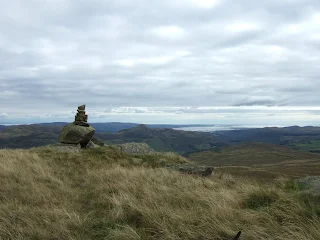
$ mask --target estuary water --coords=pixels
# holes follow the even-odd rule
[[[283,126],[278,126],[280,125],[275,126],[257,125],[213,125],[211,126],[192,127],[187,127],[175,128],[173,128],[177,130],[192,131],[210,132],[223,131],[235,130],[244,129],[256,128],[273,127],[285,127]]]

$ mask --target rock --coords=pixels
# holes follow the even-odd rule
[[[89,127],[90,125],[88,123],[80,121],[74,121],[74,124],[77,125],[85,127]]]
[[[58,144],[54,146],[52,146],[58,150],[58,151],[63,152],[79,152],[81,148],[81,145],[79,144],[76,145],[72,144],[66,144],[60,143]]]
[[[133,154],[148,154],[156,152],[145,143],[124,143],[126,144],[122,144],[118,145],[118,146],[122,152]]]
[[[82,105],[78,107],[78,110],[82,111],[80,110],[84,111],[85,109],[85,105]]]
[[[86,148],[99,148],[100,146],[95,144],[93,141],[89,141],[87,145],[86,144]]]
[[[296,180],[296,182],[298,186],[299,189],[316,195],[320,195],[320,176],[308,176]]]
[[[88,127],[76,125],[73,123],[66,125],[62,130],[59,140],[61,143],[72,144],[81,144],[82,147],[85,147],[92,138],[95,132],[94,128],[90,126]]]
[[[87,121],[88,117],[85,113],[85,105],[82,105],[78,107],[77,114],[75,117],[75,121],[72,123],[67,125],[63,128],[59,138],[60,143],[69,144],[80,144],[83,148],[87,146],[88,143],[92,138],[95,132],[95,129],[88,124]]]
[[[95,137],[94,137],[90,140],[95,144],[100,146],[104,146],[105,145],[103,140]]]
[[[82,106],[79,106],[77,110],[77,115],[76,113],[74,124],[76,125],[85,126],[89,126],[88,122],[87,124],[88,119],[88,115],[85,114],[85,105],[80,105]]]
[[[206,177],[211,175],[214,169],[213,167],[199,165],[191,164],[180,164],[182,165],[178,165],[166,167],[169,169],[178,171],[182,173],[191,174]]]
[[[137,165],[141,165],[143,163],[143,159],[137,158],[132,158],[132,160],[133,164]]]

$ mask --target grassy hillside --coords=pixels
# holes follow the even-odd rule
[[[295,160],[320,159],[320,155],[303,152],[294,150],[284,146],[260,143],[245,143],[224,148],[220,151],[205,151],[192,154],[188,157],[192,160],[197,162],[206,164],[223,165],[233,165],[250,166],[256,164],[267,164],[283,162],[284,161]]]
[[[31,125],[8,126],[0,132],[0,148],[28,148],[47,145],[49,144],[56,143],[60,134],[62,128],[59,126],[42,126],[38,124],[33,124]]]
[[[217,167],[224,167],[220,170],[226,172],[249,176],[250,175],[254,176],[258,173],[266,178],[273,178],[280,174],[285,174],[288,176],[297,177],[302,176],[307,174],[312,175],[320,175],[320,155],[294,150],[284,146],[260,143],[246,143],[224,148],[220,151],[205,151],[192,154],[188,156],[189,159],[198,163],[210,165]]]
[[[160,167],[167,163],[185,162],[186,160],[174,154],[159,153],[141,156],[124,154],[111,147],[67,153],[46,147],[29,150],[0,150],[0,239],[107,239],[114,240],[135,239],[198,240],[203,239],[230,240],[240,230],[244,231],[241,239],[251,240],[262,239],[285,240],[289,239],[312,240],[320,240],[320,210],[319,197],[298,192],[292,181],[280,179],[268,184],[224,174],[218,174],[205,179],[170,171]],[[144,159],[142,165],[134,165],[133,157]]]

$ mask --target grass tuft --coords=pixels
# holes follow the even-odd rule
[[[245,206],[250,209],[258,209],[268,207],[270,207],[272,203],[273,203],[279,198],[278,194],[274,191],[268,191],[261,189],[259,189],[249,194],[245,200]]]

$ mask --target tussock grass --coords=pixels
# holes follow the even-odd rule
[[[157,154],[142,156],[124,154],[114,148],[108,147],[71,153],[63,153],[50,148],[40,148],[29,150],[0,150],[0,239],[110,239],[118,240],[133,239],[185,239],[204,240],[208,239],[230,240],[239,230],[243,231],[242,239],[249,240],[263,239],[282,240],[292,239],[307,240],[320,239],[319,197],[299,193],[289,179],[279,179],[267,184],[244,178],[236,177],[226,174],[217,174],[205,179],[170,171],[161,167],[162,165],[175,162],[179,163],[187,161],[174,154]],[[132,157],[139,157],[144,160],[142,166],[132,165]]]

